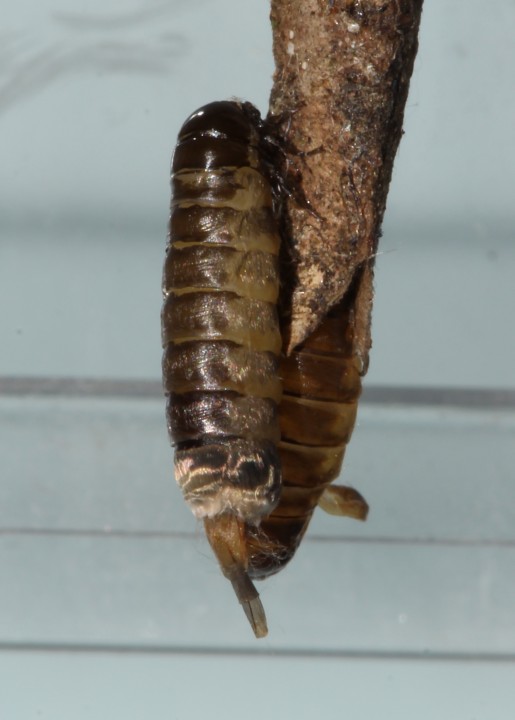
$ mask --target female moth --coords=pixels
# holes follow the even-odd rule
[[[198,110],[188,118],[181,129],[172,164],[172,195],[170,228],[163,282],[164,304],[162,313],[163,371],[169,433],[175,448],[175,475],[186,501],[196,516],[204,520],[206,532],[223,571],[230,580],[257,636],[267,634],[265,615],[257,593],[248,576],[248,532],[267,516],[279,500],[280,481],[278,404],[282,393],[278,370],[281,341],[277,310],[279,287],[278,258],[280,239],[274,214],[274,197],[264,150],[259,112],[249,103],[214,102]]]
[[[278,316],[280,236],[276,210],[281,186],[273,159],[275,142],[268,137],[257,110],[250,103],[214,102],[193,113],[181,128],[172,164],[172,195],[170,228],[163,282],[164,304],[162,315],[163,371],[169,433],[175,448],[175,475],[186,501],[196,516],[203,519],[206,533],[226,577],[230,580],[257,637],[267,635],[265,612],[250,578],[262,578],[279,570],[295,553],[317,504],[331,512],[365,519],[368,505],[352,488],[327,487],[339,474],[344,450],[353,428],[360,387],[360,369],[352,351],[353,328],[352,293],[348,294],[310,338],[288,358],[279,359],[282,345]],[[281,376],[285,391],[282,401]]]

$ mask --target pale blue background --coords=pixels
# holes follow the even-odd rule
[[[32,720],[175,718],[398,718],[402,720],[511,720],[515,715],[515,412],[507,390],[515,388],[514,120],[515,4],[510,0],[426,0],[420,45],[377,263],[374,345],[367,385],[497,389],[504,405],[363,404],[346,461],[345,480],[361,489],[373,508],[365,526],[318,513],[297,557],[287,570],[259,586],[269,619],[270,637],[257,643],[174,483],[161,398],[6,393],[12,376],[156,380],[160,379],[160,281],[169,198],[169,160],[180,124],[193,109],[213,99],[241,96],[266,109],[273,69],[266,0],[20,0],[3,9],[0,51],[0,336],[0,572],[0,718]]]
[[[0,294],[1,374],[69,375],[158,378],[160,371],[159,315],[161,266],[169,199],[169,161],[179,126],[192,109],[213,99],[244,96],[265,111],[273,72],[267,0],[124,0],[81,3],[77,0],[20,0],[3,13],[3,38],[0,53]],[[494,0],[490,3],[431,0],[424,11],[419,53],[406,112],[405,133],[396,162],[378,261],[373,350],[368,383],[514,387],[515,338],[509,318],[515,295],[512,279],[515,267],[514,218],[515,102],[513,90],[515,5],[511,0]]]

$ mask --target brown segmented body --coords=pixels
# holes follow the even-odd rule
[[[162,316],[164,354],[163,369],[169,432],[176,449],[175,476],[195,516],[203,518],[207,536],[223,571],[230,580],[258,638],[267,634],[265,613],[250,578],[263,578],[278,571],[293,557],[317,505],[331,513],[365,519],[369,507],[354,489],[330,485],[340,472],[345,448],[353,429],[361,386],[362,368],[354,348],[354,292],[353,288],[301,347],[279,361],[281,342],[276,306],[279,292],[278,258],[280,239],[273,207],[277,194],[270,181],[275,172],[267,156],[267,139],[258,112],[248,104],[223,102],[209,104],[192,115],[181,129],[172,167],[172,208],[163,286],[165,300]],[[285,282],[281,292],[292,292]]]
[[[175,448],[175,475],[186,500],[196,517],[203,518],[207,534],[224,573],[231,581],[257,636],[267,633],[263,608],[248,575],[248,534],[277,504],[280,490],[280,463],[276,446],[280,436],[277,410],[281,395],[278,367],[281,342],[276,305],[279,291],[278,257],[280,240],[273,209],[274,198],[264,154],[260,115],[249,103],[219,102],[209,104],[191,115],[181,128],[172,164],[172,195],[170,229],[163,283],[164,303],[162,314],[163,372],[169,433]]]
[[[354,344],[354,322],[355,283],[341,302],[331,310],[317,330],[300,346],[282,360],[280,371],[283,382],[283,396],[280,408],[281,442],[279,446],[282,468],[282,489],[279,503],[269,516],[256,528],[249,528],[249,576],[256,578],[263,578],[280,570],[293,556],[308,526],[315,508],[319,505],[330,514],[345,515],[363,520],[367,517],[368,506],[360,494],[352,488],[330,485],[340,473],[346,446],[353,430],[361,388],[362,363],[356,354]]]

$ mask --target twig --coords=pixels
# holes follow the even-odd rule
[[[283,132],[288,135],[287,159],[289,166],[297,168],[309,207],[292,197],[286,201],[286,220],[292,242],[291,261],[294,271],[288,334],[288,351],[296,346],[316,327],[327,312],[345,293],[358,269],[363,270],[355,307],[356,326],[356,353],[361,356],[365,372],[370,344],[370,315],[372,304],[373,266],[394,158],[402,132],[403,113],[417,47],[417,36],[423,0],[271,0],[271,11],[276,69],[270,105],[271,114],[284,116]]]

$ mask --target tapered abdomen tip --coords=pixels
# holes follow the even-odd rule
[[[255,600],[242,602],[242,606],[257,639],[262,638],[267,636],[268,630],[264,608],[258,596]]]

